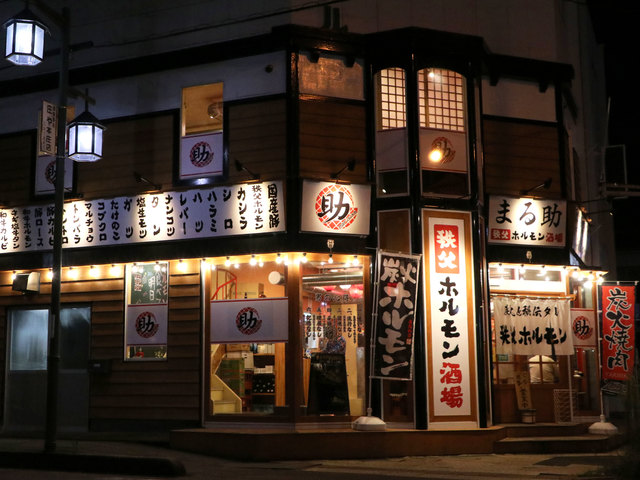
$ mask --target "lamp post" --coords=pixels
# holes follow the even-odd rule
[[[58,28],[60,33],[60,54],[57,117],[56,163],[53,242],[52,276],[48,357],[47,358],[47,381],[46,414],[44,450],[51,453],[56,449],[59,372],[60,362],[60,324],[63,224],[64,204],[64,186],[66,151],[66,120],[69,67],[70,35],[69,9],[65,6],[59,14],[53,11],[42,2],[35,0],[37,5]],[[5,57],[14,64],[31,66],[36,65],[43,59],[43,46],[46,27],[26,8],[18,15],[4,24],[7,31],[7,39]],[[70,137],[73,136],[73,149],[70,157],[78,161],[96,161],[102,157],[102,133],[104,129],[89,112],[85,111],[70,124]],[[94,136],[89,140],[84,139],[87,134]]]

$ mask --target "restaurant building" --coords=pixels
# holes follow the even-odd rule
[[[302,6],[282,1],[283,10],[263,12],[259,4],[221,13],[207,3],[126,17],[100,1],[72,9],[71,16],[85,22],[93,5],[104,5],[105,19],[94,28],[72,22],[72,41],[92,40],[95,47],[73,54],[69,83],[97,100],[90,110],[104,123],[103,158],[96,163],[66,163],[63,245],[59,427],[62,431],[136,430],[249,425],[348,426],[370,408],[389,425],[414,429],[473,428],[524,421],[561,422],[596,418],[600,413],[597,284],[613,274],[614,257],[611,219],[597,212],[604,203],[597,186],[607,126],[601,61],[584,5],[562,1],[524,2],[402,2],[377,2],[351,1]],[[54,157],[42,154],[38,116],[43,100],[55,100],[55,63],[28,70],[12,67],[0,70],[0,159],[2,163],[0,225],[0,397],[3,431],[40,431],[44,422],[52,253]],[[174,15],[173,43],[152,30],[149,16]],[[211,25],[190,25],[192,15],[220,15]],[[133,19],[141,32],[116,37]],[[537,324],[536,311],[551,312],[552,320]],[[505,312],[528,312],[524,319]]]

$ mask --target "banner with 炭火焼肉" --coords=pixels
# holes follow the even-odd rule
[[[565,298],[538,298],[497,296],[493,300],[493,307],[495,327],[496,349],[496,354],[543,355],[573,355],[573,340],[570,322],[570,307],[569,300]]]

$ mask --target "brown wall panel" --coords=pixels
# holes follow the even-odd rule
[[[562,198],[562,174],[558,138],[557,125],[499,119],[483,119],[483,130],[485,173],[485,189],[487,194],[496,194],[520,196],[521,192],[540,184],[551,177],[552,181],[550,189],[538,193],[550,198]]]

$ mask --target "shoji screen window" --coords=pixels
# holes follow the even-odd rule
[[[400,68],[390,68],[379,71],[375,76],[376,92],[376,158],[377,192],[378,196],[404,195],[408,194],[407,157],[407,129],[406,106],[406,72]]]
[[[426,68],[418,72],[418,90],[420,127],[419,144],[423,195],[458,197],[469,195],[468,167],[468,152],[466,102],[466,82],[464,77],[454,71],[437,68]]]

